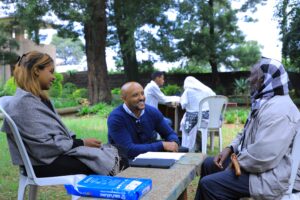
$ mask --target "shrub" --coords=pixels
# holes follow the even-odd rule
[[[246,110],[239,110],[238,113],[239,123],[244,124],[245,124],[246,121],[248,117],[248,111]]]
[[[70,107],[77,106],[79,105],[78,101],[74,100],[76,99],[70,98],[51,98],[51,100],[55,108],[65,108]]]
[[[92,106],[83,106],[80,110],[78,114],[79,115],[96,114],[98,114],[103,117],[107,117],[112,110],[113,110],[113,106],[109,105],[105,103],[100,103],[96,104]]]
[[[63,85],[62,94],[63,97],[72,97],[73,92],[75,92],[77,88],[75,84],[68,82]]]
[[[90,107],[88,106],[85,106],[81,107],[78,113],[78,115],[85,115],[90,114]]]
[[[4,91],[3,86],[0,85],[0,97],[5,96],[5,92]]]
[[[226,112],[225,115],[225,119],[226,123],[231,124],[235,123],[237,121],[235,111],[228,111],[230,112]]]
[[[249,86],[247,80],[244,78],[239,78],[241,79],[236,79],[234,80],[235,94],[238,95],[248,95],[249,93]]]
[[[49,91],[49,95],[52,97],[61,97],[62,93],[62,87],[63,75],[58,73],[55,73],[55,81],[54,81],[52,86]]]
[[[182,91],[182,88],[175,84],[171,85],[173,84],[170,84],[166,85],[166,86],[162,88],[163,93],[166,95],[180,95]]]
[[[3,88],[3,95],[1,96],[10,95],[14,95],[16,91],[17,86],[13,77],[11,77],[5,84]]]
[[[113,88],[111,91],[112,94],[120,95],[121,91],[121,89],[119,88]]]
[[[217,85],[214,91],[216,94],[226,95],[226,90],[224,86],[219,84],[220,85]]]
[[[84,99],[88,98],[88,90],[84,88],[79,88],[81,89],[76,89],[72,94],[73,98],[77,99],[84,98],[86,98]]]

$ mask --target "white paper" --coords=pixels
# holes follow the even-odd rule
[[[166,96],[166,101],[169,102],[179,103],[180,101],[180,96]]]
[[[145,158],[152,159],[150,158],[166,159],[170,159],[179,160],[184,154],[185,156],[185,153],[181,153],[167,152],[146,152],[148,153],[144,153],[137,156],[136,158]]]

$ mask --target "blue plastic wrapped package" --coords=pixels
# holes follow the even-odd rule
[[[130,178],[118,177],[95,175],[90,175],[79,181],[75,186],[69,185],[65,185],[66,191],[67,189],[68,194],[73,195],[91,197],[95,197],[111,199],[134,200],[138,200],[144,195],[151,190],[152,186],[152,179],[136,178]]]

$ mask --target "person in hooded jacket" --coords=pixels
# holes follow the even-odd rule
[[[299,110],[289,96],[289,80],[288,75],[283,66],[279,61],[264,57],[252,67],[249,79],[251,94],[251,110],[242,132],[217,156],[206,158],[202,166],[201,175],[199,182],[195,199],[208,200],[237,200],[243,197],[250,197],[261,200],[279,200],[288,189],[291,170],[291,148],[294,136],[295,136],[299,127],[300,117]],[[228,167],[230,162],[230,156],[234,152],[237,156],[237,163],[240,165],[241,173],[238,177],[233,167]],[[298,177],[293,188],[299,191],[299,172]]]

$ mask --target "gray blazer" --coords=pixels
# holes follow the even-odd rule
[[[67,155],[71,155],[76,157],[98,174],[108,175],[110,172],[118,170],[118,163],[119,159],[117,150],[115,147],[108,145],[104,145],[100,148],[93,148],[84,146],[80,146],[72,149],[73,141],[72,136],[74,133],[68,130],[63,123],[57,113],[52,111],[43,103],[39,97],[37,97],[30,93],[18,88],[15,95],[11,99],[10,103],[4,108],[15,122],[18,128],[30,158],[33,165],[38,165],[49,164],[55,160],[59,156],[64,154]],[[2,130],[7,133],[7,137],[12,160],[13,164],[18,165],[22,165],[23,163],[20,155],[18,151],[8,124],[4,121]]]
[[[291,173],[291,146],[292,140],[296,133],[300,120],[300,115],[297,108],[288,95],[284,96],[276,96],[267,101],[260,109],[256,118],[252,119],[245,129],[246,131],[244,143],[244,147],[238,155],[238,160],[242,169],[250,173],[249,180],[249,185],[250,193],[253,198],[262,200],[265,199],[274,200],[281,199],[281,197],[287,190],[289,185],[288,181]],[[240,133],[235,140],[231,144],[236,152],[243,137]],[[298,181],[296,183],[297,186]]]

